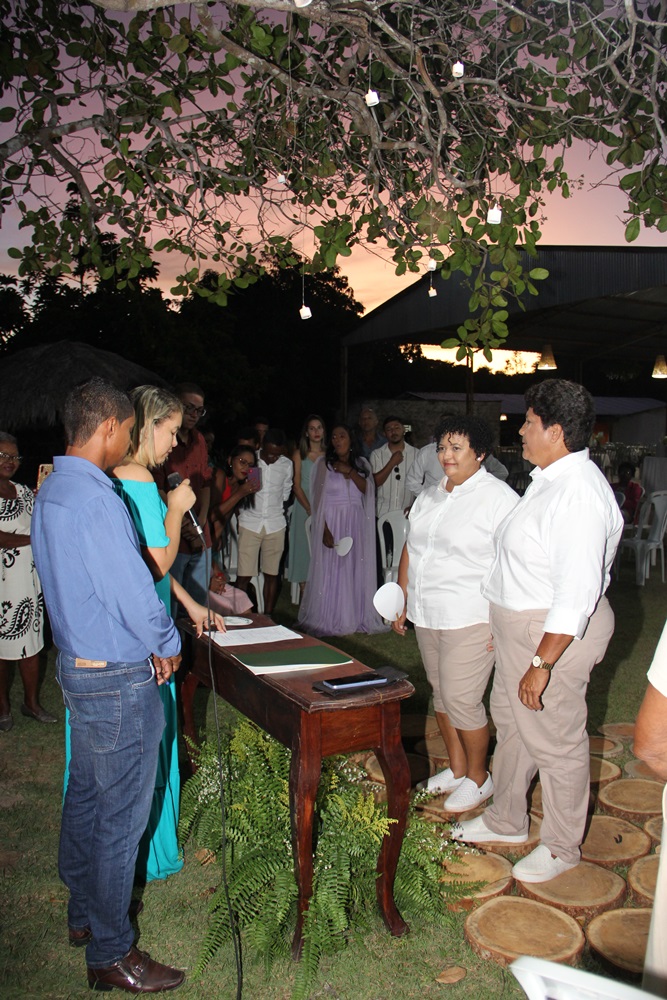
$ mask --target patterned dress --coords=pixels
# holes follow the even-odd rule
[[[0,660],[19,660],[35,655],[43,648],[43,623],[44,605],[41,585],[35,568],[31,546],[1,548],[2,562],[0,585]],[[17,494],[15,498],[0,498],[0,531],[22,535],[29,535],[35,495],[27,486],[13,483]]]

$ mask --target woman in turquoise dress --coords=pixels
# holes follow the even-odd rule
[[[154,576],[156,591],[170,613],[172,594],[180,601],[200,633],[208,618],[207,609],[195,602],[168,572],[178,551],[183,516],[195,502],[195,495],[186,479],[168,494],[168,505],[162,500],[149,468],[162,464],[174,446],[182,418],[181,402],[171,392],[152,386],[142,386],[132,392],[136,415],[130,453],[124,462],[114,470],[114,488],[126,504],[136,529],[144,558]],[[173,675],[171,680],[158,688],[164,706],[165,726],[160,746],[155,788],[148,825],[140,843],[137,865],[137,880],[141,882],[165,878],[179,871],[183,865],[183,854],[177,838],[180,790],[178,756],[176,686]],[[215,627],[224,631],[224,623],[219,615],[211,615]],[[69,760],[69,726],[66,726],[67,775]]]
[[[311,514],[310,497],[310,483],[312,470],[317,459],[325,454],[326,446],[325,426],[321,416],[310,413],[303,425],[298,448],[294,452],[292,458],[294,466],[294,482],[293,486],[295,498],[292,509],[289,538],[289,561],[287,575],[290,583],[299,583],[302,597],[308,574],[310,559],[310,550],[306,535],[305,522]]]

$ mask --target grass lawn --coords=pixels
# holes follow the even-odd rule
[[[12,690],[14,729],[0,735],[0,870],[3,876],[0,903],[0,995],[5,1000],[74,1000],[91,995],[86,982],[84,953],[67,945],[66,890],[57,877],[57,853],[64,756],[64,711],[54,676],[52,651],[46,663],[41,703],[61,718],[58,726],[41,726],[20,715],[21,685],[16,675]],[[448,929],[411,921],[411,933],[403,939],[392,939],[371,907],[368,932],[352,939],[344,952],[322,962],[318,984],[312,996],[332,1000],[402,1000],[409,998],[504,998],[524,996],[511,974],[477,957],[463,940],[463,915],[453,915]],[[614,583],[608,593],[616,614],[616,632],[604,662],[595,669],[589,689],[589,728],[592,733],[604,722],[633,721],[644,694],[646,672],[664,622],[667,592],[656,569],[644,589],[635,586],[630,563],[625,563],[620,583]],[[143,894],[145,908],[139,919],[139,946],[160,960],[188,969],[194,965],[206,925],[208,898],[219,877],[216,865],[201,866],[195,857],[196,844],[187,843],[184,871],[167,881],[149,883]],[[430,699],[413,633],[402,639],[392,634],[369,637],[353,635],[335,643],[372,666],[390,663],[408,672],[417,690],[403,710],[414,713],[427,711]],[[269,971],[245,950],[243,996],[248,1000],[289,1000],[294,965],[287,959],[277,961]],[[177,994],[185,1000],[236,997],[236,973],[231,949],[222,949],[199,981],[187,981]],[[199,690],[196,708],[208,732],[213,732],[213,699],[207,691]],[[466,978],[452,987],[436,983],[436,975],[449,965],[463,965],[467,971]],[[285,586],[275,619],[290,625],[295,617]]]

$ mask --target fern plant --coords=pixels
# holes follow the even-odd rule
[[[197,751],[197,771],[183,786],[179,835],[184,840],[190,835],[199,845],[220,855],[222,843],[220,777],[224,788],[226,817],[226,862],[228,890],[235,917],[247,945],[269,965],[276,956],[289,954],[297,916],[297,889],[292,857],[289,799],[290,751],[247,720],[241,720],[227,741],[221,763],[215,745],[206,741]],[[293,1000],[305,1000],[312,989],[321,957],[344,947],[352,929],[365,925],[375,901],[376,864],[381,843],[392,822],[386,812],[360,784],[365,773],[347,757],[325,758],[316,805],[313,892],[304,922],[302,959],[296,969]],[[444,838],[435,824],[425,821],[411,808],[394,887],[396,904],[407,919],[447,921],[446,902],[462,895],[462,886],[442,884],[442,862],[458,856],[457,847]],[[223,885],[211,896],[209,923],[194,972],[198,976],[231,934]]]

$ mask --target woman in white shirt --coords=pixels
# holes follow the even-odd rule
[[[397,635],[405,635],[407,617],[413,622],[422,659],[432,691],[437,722],[448,751],[450,766],[427,781],[426,789],[434,793],[451,793],[444,803],[446,811],[461,812],[481,804],[493,794],[493,782],[485,767],[490,733],[482,700],[493,667],[488,602],[481,596],[480,585],[494,558],[493,537],[497,527],[519,499],[511,488],[487,472],[482,463],[493,442],[491,428],[481,419],[457,414],[442,420],[436,429],[437,453],[444,477],[439,484],[425,489],[417,498],[409,514],[409,533],[400,561],[398,582],[407,597],[403,613],[392,626]]]
[[[490,603],[490,619],[496,653],[496,669],[490,707],[498,734],[494,760],[494,801],[484,815],[457,825],[453,838],[474,843],[504,842],[519,843],[528,840],[527,790],[539,769],[544,807],[540,846],[513,867],[514,878],[526,882],[544,882],[578,865],[589,800],[589,747],[587,734],[586,690],[592,668],[602,660],[614,628],[614,615],[604,595],[610,579],[610,570],[624,523],[609,483],[588,456],[587,445],[595,420],[592,397],[581,385],[553,378],[531,387],[526,394],[527,412],[521,431],[524,457],[536,466],[524,497],[499,527],[496,537],[496,556],[481,590]]]

